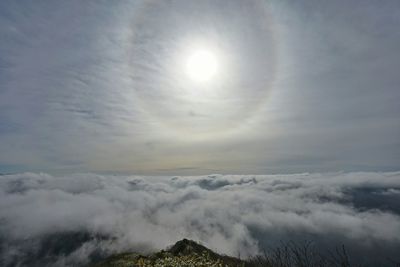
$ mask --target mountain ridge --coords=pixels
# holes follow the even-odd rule
[[[109,267],[130,266],[134,267],[161,266],[200,266],[231,267],[246,266],[246,262],[238,258],[219,254],[204,246],[192,240],[185,238],[177,242],[169,248],[148,255],[144,255],[134,252],[130,252],[113,255],[101,262],[91,265],[91,267]]]

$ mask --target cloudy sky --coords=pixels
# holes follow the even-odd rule
[[[165,174],[251,173],[257,174],[314,171],[398,171],[400,160],[400,52],[400,4],[398,0],[374,1],[288,1],[183,1],[6,1],[0,2],[0,172],[41,171],[56,173],[91,171],[108,173]],[[213,51],[218,67],[216,75],[207,83],[197,83],[189,79],[184,67],[188,55],[199,48]]]
[[[0,1],[0,265],[59,266],[81,265],[95,255],[131,250],[146,252],[164,248],[182,238],[192,238],[221,253],[248,257],[287,240],[301,241],[312,240],[323,252],[343,243],[358,260],[397,259],[400,245],[400,52],[400,4],[398,0],[320,1],[262,0],[190,1],[186,0],[78,1],[5,1]]]

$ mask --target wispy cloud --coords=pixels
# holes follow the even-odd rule
[[[252,1],[244,6],[242,1],[226,1],[222,7],[213,1],[192,2],[176,0],[169,4],[144,1],[120,1],[113,3],[94,1],[43,2],[1,1],[0,6],[0,149],[0,165],[3,172],[24,170],[75,171],[116,171],[150,173],[158,169],[177,171],[184,166],[195,166],[198,174],[213,169],[228,173],[247,173],[355,170],[397,170],[399,165],[399,78],[398,74],[400,37],[398,31],[400,8],[398,1],[336,1],[332,2],[310,1]],[[216,43],[229,62],[222,72],[226,79],[212,90],[189,90],[176,65],[170,64],[170,59],[200,39]],[[195,138],[197,131],[206,134],[208,128],[232,128],[238,130],[225,134],[208,134],[208,138]],[[213,100],[204,101],[200,97],[205,91]],[[265,99],[259,94],[262,88],[268,93]],[[196,97],[187,99],[187,89]]]

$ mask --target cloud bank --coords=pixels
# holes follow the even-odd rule
[[[221,253],[233,255],[250,256],[258,253],[264,249],[278,245],[282,241],[313,240],[323,249],[330,249],[345,243],[351,255],[362,255],[365,261],[397,257],[395,251],[400,248],[400,172],[382,173],[369,172],[364,173],[301,174],[287,175],[218,175],[183,177],[108,176],[92,174],[80,174],[57,177],[42,173],[26,173],[0,176],[0,260],[2,266],[35,265],[67,266],[86,263],[90,260],[112,253],[130,250],[146,252],[164,248],[182,238],[189,238],[197,240]]]

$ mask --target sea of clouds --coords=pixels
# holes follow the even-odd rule
[[[360,172],[348,173],[273,175],[224,175],[160,177],[124,176],[85,174],[54,176],[43,173],[25,173],[0,176],[0,266],[59,266],[82,265],[109,254],[125,251],[149,252],[162,249],[183,238],[194,239],[218,252],[236,256],[247,257],[290,240],[297,242],[312,241],[322,250],[328,250],[344,244],[354,261],[399,260],[396,251],[400,251],[400,172]]]

